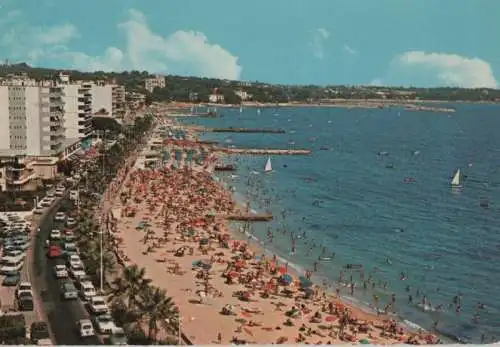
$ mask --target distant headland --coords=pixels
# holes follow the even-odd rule
[[[455,87],[415,88],[378,86],[314,85],[280,85],[254,81],[237,81],[209,78],[178,76],[173,75],[161,76],[162,83],[151,83],[157,76],[145,71],[106,72],[102,71],[86,72],[36,67],[32,67],[25,63],[0,65],[0,77],[16,74],[25,74],[36,80],[44,80],[54,78],[62,71],[69,71],[73,78],[79,80],[111,80],[126,87],[128,91],[144,95],[146,103],[159,102],[173,102],[199,103],[217,105],[242,105],[263,107],[270,106],[303,106],[383,108],[397,106],[412,110],[453,112],[452,107],[439,105],[432,107],[423,103],[469,102],[492,103],[500,102],[500,90],[485,88],[468,89]]]

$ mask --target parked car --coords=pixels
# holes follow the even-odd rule
[[[6,276],[4,278],[2,282],[2,286],[8,286],[10,287],[17,286],[20,281],[20,279],[21,277],[19,273],[14,273]]]
[[[46,322],[40,321],[38,322],[34,322],[31,324],[30,331],[30,340],[32,344],[41,345],[51,345],[52,343],[50,336],[48,325]]]
[[[52,240],[59,240],[61,237],[61,231],[58,229],[52,229],[49,237],[51,241]]]
[[[48,257],[52,259],[61,257],[62,255],[62,251],[60,246],[58,245],[50,245],[49,248],[47,255]]]
[[[68,277],[69,275],[66,266],[62,264],[56,264],[54,268],[55,277],[59,279],[64,279]]]
[[[75,218],[69,217],[66,222],[67,227],[71,228],[76,226],[77,224],[77,220]]]
[[[107,306],[105,299],[101,296],[94,296],[89,298],[89,304],[88,302],[90,312],[93,314],[97,315],[107,313],[109,312],[108,304]]]
[[[65,281],[67,282],[62,283],[61,287],[62,295],[65,300],[78,299],[78,292],[74,284],[70,281]]]
[[[72,242],[65,242],[64,245],[64,250],[65,254],[78,254],[78,249],[76,243]]]
[[[24,260],[22,259],[18,259],[16,260],[9,260],[4,263],[0,268],[0,273],[4,275],[14,274],[20,272],[24,264]]]
[[[83,300],[87,301],[91,299],[92,297],[97,296],[97,293],[95,289],[93,284],[90,282],[82,282],[80,285],[80,296]]]
[[[82,337],[82,338],[95,336],[95,332],[91,321],[87,319],[82,319],[84,320],[79,320],[77,323],[77,328],[79,332],[80,337]]]
[[[69,271],[70,275],[75,279],[77,279],[86,275],[84,267],[82,263],[78,264],[74,264],[70,266]]]
[[[112,319],[112,318],[109,314],[105,314],[103,315],[95,316],[92,318],[97,331],[102,334],[112,334],[112,333],[116,328],[116,326]]]
[[[128,343],[127,338],[123,329],[124,328],[119,327],[115,327],[115,328],[110,336],[109,341],[111,345],[127,345]]]
[[[73,254],[69,255],[67,255],[67,262],[69,263],[70,267],[73,266],[83,265],[83,264],[79,255]]]
[[[32,287],[30,282],[21,282],[16,289],[15,295],[18,297],[22,296],[22,295],[27,293],[31,295],[33,295]]]
[[[34,302],[33,297],[31,293],[24,293],[17,298],[18,306],[19,311],[33,311],[34,307]]]
[[[66,220],[66,216],[64,212],[57,212],[54,218],[55,221],[58,222],[64,222]]]

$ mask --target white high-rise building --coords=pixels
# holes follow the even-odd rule
[[[41,83],[31,80],[22,81],[4,81],[0,86],[0,130],[0,153],[7,155],[48,156],[56,156],[62,152],[64,139],[63,110],[63,102],[61,89],[50,82]]]
[[[61,89],[50,82],[38,82],[25,78],[17,78],[0,82],[0,160],[1,164],[0,177],[0,190],[25,190],[36,189],[37,185],[34,180],[38,177],[43,178],[53,178],[56,173],[56,164],[59,158],[64,152],[63,102]]]
[[[72,83],[67,79],[61,78],[58,86],[62,87],[64,104],[64,120],[65,136],[67,143],[80,141],[89,137],[93,134],[92,123],[92,83]],[[65,77],[65,75],[61,75],[61,77]]]

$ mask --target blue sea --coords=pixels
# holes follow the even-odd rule
[[[406,111],[398,108],[381,109],[301,108],[263,108],[259,114],[255,108],[237,109],[219,109],[219,118],[190,118],[183,121],[214,127],[283,128],[287,134],[204,133],[202,138],[219,140],[222,146],[234,146],[242,148],[311,148],[312,156],[271,156],[274,173],[263,174],[267,156],[232,156],[225,159],[238,165],[235,179],[220,173],[223,180],[234,186],[241,200],[250,192],[253,200],[252,208],[258,211],[271,210],[277,219],[271,223],[258,225],[251,231],[267,248],[299,269],[311,269],[324,247],[327,254],[336,253],[333,262],[320,262],[316,275],[319,280],[326,279],[346,298],[363,306],[384,307],[395,293],[394,310],[402,319],[430,330],[435,322],[440,333],[470,342],[480,342],[483,334],[486,342],[500,338],[500,277],[497,267],[500,256],[500,229],[498,220],[500,209],[500,107],[495,105],[458,104],[454,114]],[[341,270],[345,264],[364,264],[364,280],[371,278],[376,287],[364,289],[359,271],[344,270],[344,280],[356,282],[354,297],[350,296],[349,290],[339,284]],[[463,173],[464,187],[459,191],[451,189],[450,181],[457,168]],[[291,234],[305,236],[297,240],[295,255],[291,254]],[[274,239],[271,244],[266,237],[268,227],[273,230]],[[455,295],[461,298],[460,313],[456,311]],[[425,295],[429,302],[424,310],[421,303]],[[374,294],[381,298],[377,305],[372,298]],[[479,205],[481,201],[489,201],[488,208]],[[485,308],[478,309],[479,302]]]

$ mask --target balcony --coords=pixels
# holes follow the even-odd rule
[[[50,98],[50,106],[53,107],[63,107],[65,103],[64,102],[61,98]]]
[[[6,178],[7,183],[13,185],[23,185],[29,182],[37,177],[36,173],[33,169],[27,169],[22,172],[22,173],[18,175],[16,174],[12,175],[8,175]]]
[[[64,137],[65,130],[63,126],[59,125],[55,126],[51,126],[50,129],[50,136],[60,136]]]
[[[56,154],[60,152],[61,150],[62,152],[63,146],[61,142],[60,142],[56,144],[51,144],[50,149],[53,154]]]

